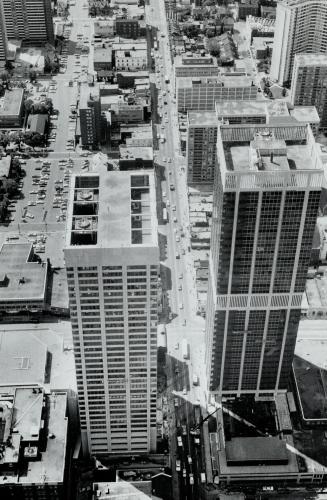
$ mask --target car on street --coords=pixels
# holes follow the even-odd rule
[[[193,473],[190,473],[189,476],[190,485],[194,485],[194,478]]]
[[[187,393],[187,389],[184,385],[183,390],[183,395],[186,395]]]
[[[178,398],[174,398],[174,406],[177,407],[179,406],[179,403]]]
[[[187,474],[186,470],[187,469],[183,468],[183,477],[186,478]]]
[[[180,303],[179,305],[179,309],[183,309],[183,303]]]
[[[179,447],[182,447],[183,445],[182,441],[182,437],[181,436],[177,436],[177,443]]]
[[[175,190],[175,187],[173,183],[171,183],[170,186],[170,190],[173,191]]]
[[[181,471],[181,464],[180,460],[177,459],[176,462],[176,471],[179,472]]]

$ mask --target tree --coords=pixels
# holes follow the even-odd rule
[[[32,83],[36,82],[37,78],[37,74],[35,70],[36,69],[31,68],[29,71],[29,78],[31,83]]]
[[[25,111],[27,113],[32,113],[33,105],[34,104],[32,99],[26,99],[24,103]]]
[[[208,41],[207,46],[209,51],[211,55],[215,57],[219,57],[220,55],[220,47],[219,42],[217,38],[210,38]]]
[[[5,71],[2,71],[0,76],[2,83],[7,90],[9,88],[10,76],[8,71],[7,70],[3,70]]]
[[[2,177],[1,180],[3,189],[5,190],[4,200],[5,200],[11,197],[17,193],[18,184],[17,183],[14,179],[7,179],[6,177]]]
[[[6,59],[5,65],[6,66],[4,66],[7,71],[12,71],[14,67],[11,61],[7,60]]]

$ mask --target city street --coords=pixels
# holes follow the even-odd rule
[[[190,234],[185,159],[180,153],[179,146],[177,114],[173,90],[174,70],[171,62],[164,2],[158,3],[152,0],[146,8],[147,23],[158,28],[158,51],[154,51],[158,73],[156,77],[159,96],[159,111],[162,115],[161,123],[158,123],[158,133],[165,138],[165,142],[159,141],[159,148],[157,162],[162,173],[161,178],[162,200],[167,209],[168,222],[159,226],[159,241],[161,245],[161,264],[163,288],[166,293],[167,367],[167,394],[170,404],[172,419],[170,423],[170,451],[172,460],[174,492],[178,483],[181,498],[194,499],[194,490],[200,479],[200,473],[204,471],[202,465],[201,446],[194,446],[194,436],[190,434],[190,430],[195,421],[195,412],[199,412],[199,408],[193,404],[201,404],[202,409],[206,407],[205,394],[206,385],[204,359],[204,319],[196,314],[197,306],[194,269],[190,243]],[[184,360],[181,345],[184,338],[189,344],[189,358]],[[199,376],[199,386],[192,385],[193,375]],[[181,461],[180,471],[176,471],[176,459]],[[177,446],[177,436],[182,438],[183,446]]]

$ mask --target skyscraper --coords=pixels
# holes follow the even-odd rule
[[[7,37],[6,28],[4,20],[3,4],[2,4],[0,0],[0,68],[4,67],[7,57]]]
[[[47,42],[54,44],[54,33],[51,6],[51,0],[0,0],[3,5],[4,22],[5,22],[8,39],[13,39],[22,40],[25,44],[32,45],[39,45]]]
[[[76,366],[79,405],[83,448],[93,454],[136,453],[155,450],[156,438],[157,292],[159,257],[157,234],[155,184],[153,171],[105,172],[76,175],[72,180],[68,217],[66,246],[64,251],[66,263]]]
[[[310,126],[295,123],[282,125],[272,124],[220,125],[218,129],[217,150],[218,171],[215,179],[208,297],[206,321],[206,359],[209,390],[220,395],[250,393],[261,395],[273,394],[286,389],[292,361],[301,309],[301,305],[323,178],[323,170]]]
[[[327,53],[325,54],[300,54],[295,56],[293,71],[292,82],[290,94],[292,104],[306,106],[315,105],[320,119],[320,127],[325,130],[327,129]]]
[[[295,54],[302,53],[327,53],[327,4],[325,0],[280,0],[277,6],[275,30],[271,69],[270,74],[272,79],[276,80],[280,83],[289,82],[291,78]]]

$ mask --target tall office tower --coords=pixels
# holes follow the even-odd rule
[[[7,57],[7,37],[6,28],[4,20],[4,17],[3,6],[0,0],[0,68],[3,68],[5,64]]]
[[[148,452],[156,448],[157,324],[157,286],[159,266],[159,254],[157,232],[155,184],[153,171],[141,171],[88,173],[73,176],[67,220],[66,246],[64,250],[67,273],[74,346],[83,449],[95,455]]]
[[[218,395],[253,393],[257,396],[267,396],[286,389],[292,361],[301,309],[302,294],[304,290],[323,177],[323,169],[310,126],[291,123],[281,125],[269,124],[219,125],[217,144],[218,171],[215,179],[208,296],[206,322],[206,361],[209,390]]]
[[[300,54],[295,56],[294,63],[290,95],[292,104],[306,106],[315,105],[320,119],[320,127],[325,130],[327,129],[327,53],[325,54]]]
[[[54,44],[54,33],[51,6],[51,0],[0,0],[3,5],[3,11],[7,34],[8,39],[16,39],[21,40],[28,45],[41,45],[47,42]]]
[[[281,0],[277,6],[275,30],[271,69],[270,73],[271,78],[282,84],[285,82],[289,83],[291,78],[295,54],[302,53],[327,53],[327,5],[326,0]]]
[[[187,151],[187,179],[189,184],[194,183],[213,183],[216,161],[216,148],[218,121],[215,111],[199,112],[192,111],[188,113],[188,128]]]

